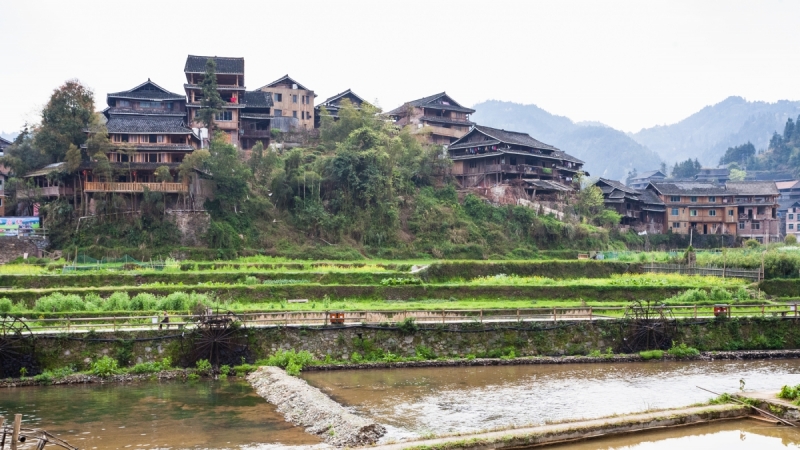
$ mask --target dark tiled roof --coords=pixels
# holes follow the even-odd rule
[[[213,59],[216,64],[216,73],[221,74],[244,74],[244,58],[230,57],[204,56],[189,55],[187,58],[184,70],[185,73],[204,73],[206,69],[206,64],[208,59]]]
[[[278,84],[286,82],[289,84],[297,84],[298,88],[303,90],[312,91],[307,88],[292,78],[288,74],[266,85],[262,86],[259,90],[267,88],[273,87]]]
[[[781,211],[785,211],[789,209],[787,208],[794,207],[800,207],[800,202],[796,199],[786,199],[782,200],[779,200],[779,205],[778,210]]]
[[[139,99],[140,100],[185,100],[185,96],[181,94],[177,94],[166,90],[148,79],[149,80],[131,89],[130,90],[107,94],[107,98]]]
[[[651,181],[650,185],[654,187],[657,191],[663,195],[717,195],[734,194],[727,190],[724,185],[719,185],[707,182],[691,181],[668,182],[662,181]]]
[[[418,107],[426,107],[444,109],[468,113],[473,113],[476,111],[462,106],[444,92],[443,92],[408,102],[386,114],[392,115],[396,115],[404,112],[407,106]],[[446,96],[449,100],[450,105],[445,105],[436,102]]]
[[[665,174],[659,170],[650,170],[652,171],[647,171],[637,175],[637,176],[632,179],[637,180],[644,180],[654,176],[660,174],[661,177],[665,178],[667,174]]]
[[[370,104],[364,100],[350,89],[347,90],[328,98],[316,107],[323,105],[327,107],[333,106],[338,108],[340,100],[346,97],[354,97],[357,102],[353,102],[357,108],[362,103]]]
[[[596,184],[601,182],[613,188],[621,191],[627,193],[634,194],[638,194],[641,192],[627,186],[620,182],[615,180],[607,179],[601,177]],[[599,187],[603,188],[600,185]]]
[[[554,151],[559,149],[536,140],[526,133],[507,131],[479,125],[475,125],[474,130],[494,139],[507,144],[513,144],[537,149]],[[458,144],[464,139],[472,133],[470,133],[456,141],[452,144]]]
[[[460,120],[453,120],[445,117],[431,116],[423,116],[418,119],[421,121],[440,123],[461,125],[466,126],[472,126],[476,124],[470,121]]]
[[[549,190],[566,191],[572,191],[572,188],[560,183],[554,181],[546,180],[524,180],[538,190]]]
[[[564,152],[560,150],[557,150],[553,152],[550,156],[561,159],[571,162],[580,164],[584,164],[584,161],[583,161]]]
[[[733,191],[741,195],[776,195],[780,194],[774,181],[729,181],[725,184],[729,191]]]
[[[660,205],[664,206],[664,203],[656,193],[651,190],[646,190],[642,191],[640,198],[645,204]]]
[[[12,142],[0,137],[0,148],[4,148],[8,146],[12,145]]]
[[[106,125],[109,133],[151,133],[174,134],[191,134],[192,130],[186,126],[182,118],[166,117],[136,116],[112,116]]]
[[[246,91],[244,97],[244,103],[246,108],[271,108],[273,105],[273,101],[271,93],[267,92],[259,91]]]

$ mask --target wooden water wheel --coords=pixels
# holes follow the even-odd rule
[[[648,350],[665,350],[671,347],[673,338],[677,331],[677,323],[674,319],[671,309],[662,304],[656,305],[647,302],[635,301],[628,306],[623,322],[623,337],[622,352],[633,353]]]
[[[2,316],[0,319],[0,377],[17,377],[21,376],[23,367],[28,375],[33,375],[35,368],[34,349],[34,337],[30,329],[25,322],[17,318],[9,316]]]
[[[216,314],[208,311],[195,317],[197,326],[190,336],[190,341],[186,353],[185,361],[187,365],[194,365],[200,360],[208,360],[215,369],[221,365],[237,365],[242,363],[242,358],[248,358],[248,339],[247,330],[243,322],[235,315],[231,313],[223,314]]]

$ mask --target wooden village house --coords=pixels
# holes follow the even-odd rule
[[[343,101],[349,101],[352,106],[357,109],[360,110],[363,104],[370,104],[349,89],[346,90],[329,98],[314,107],[314,127],[319,129],[321,122],[321,112],[323,107],[334,120],[338,120],[341,107]]]
[[[316,96],[313,90],[307,88],[292,78],[288,74],[259,88],[258,91],[270,93],[272,97],[273,107],[273,126],[282,131],[290,131],[294,129],[305,129],[309,130],[314,128],[314,100]]]
[[[207,60],[213,59],[216,64],[217,89],[225,105],[215,118],[215,131],[220,131],[224,133],[230,143],[240,147],[240,115],[245,106],[243,99],[245,97],[244,58],[230,57],[213,57],[189,55],[186,61],[184,71],[186,79],[184,86],[187,101],[186,106],[189,112],[189,122],[191,126],[198,129],[204,126],[197,116],[200,109],[203,94],[201,85],[206,69]]]
[[[780,221],[777,216],[779,191],[773,181],[758,181],[728,182],[722,185],[708,182],[686,181],[655,181],[650,183],[647,189],[657,195],[664,203],[666,208],[665,221],[672,233],[685,234],[726,234],[748,239],[752,238],[761,242],[769,242],[777,240],[780,232],[779,225]]]
[[[524,184],[530,193],[551,194],[573,191],[575,177],[582,169],[584,162],[552,146],[543,143],[524,133],[503,130],[477,125],[468,133],[448,146],[448,154],[453,163],[452,173],[463,188],[486,187],[514,180]]]
[[[446,93],[443,92],[409,102],[387,113],[395,122],[399,126],[403,127],[409,125],[414,126],[414,133],[424,135],[430,144],[449,145],[465,135],[475,123],[469,121],[469,116],[476,111],[462,106]]]
[[[599,178],[595,185],[602,191],[606,208],[612,209],[621,215],[620,225],[622,229],[632,229],[637,232],[646,232],[650,234],[660,234],[664,232],[664,218],[665,206],[663,201],[651,191],[634,189],[618,181],[603,178]]]

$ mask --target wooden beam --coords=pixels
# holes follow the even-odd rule
[[[21,421],[22,415],[20,414],[16,414],[13,426],[12,435],[11,446],[11,450],[17,450],[17,445],[19,437],[21,425]]]

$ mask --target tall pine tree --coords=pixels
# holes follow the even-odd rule
[[[200,109],[197,116],[208,130],[209,135],[209,139],[212,139],[215,116],[221,112],[225,103],[220,96],[218,89],[216,73],[216,62],[212,59],[208,59],[206,65],[206,70],[201,85],[203,96],[201,102]]]

